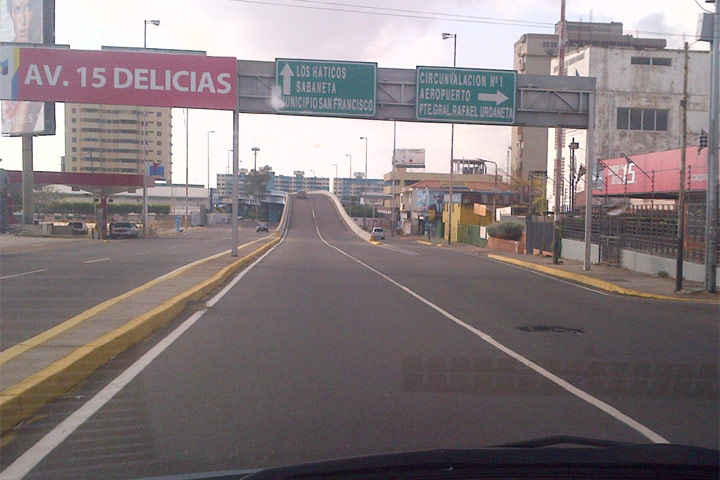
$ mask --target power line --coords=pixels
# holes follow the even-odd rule
[[[426,13],[419,11],[397,9],[398,13],[386,11],[353,10],[349,8],[373,8],[379,9],[379,7],[370,7],[358,5],[352,5],[348,8],[342,7],[342,4],[333,4],[329,2],[324,2],[331,5],[337,5],[343,8],[336,8],[308,5],[301,5],[255,0],[233,0],[243,3],[316,10],[341,12],[372,15],[393,17],[451,21],[464,23],[491,24],[532,27],[541,28],[554,28],[554,25],[549,23],[525,21],[505,19],[494,19],[482,20],[483,17],[475,17],[464,15],[460,15],[433,13]]]
[[[555,29],[555,23],[508,19],[426,11],[372,6],[315,0],[289,0],[292,1],[312,4],[316,5],[302,5],[259,0],[232,0],[239,2],[253,4],[314,10],[329,11],[404,18],[410,18],[432,20],[444,20],[453,22],[532,27],[544,29]],[[636,34],[697,38],[698,35],[683,33],[640,31],[635,29]]]

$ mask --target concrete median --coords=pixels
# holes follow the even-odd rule
[[[148,309],[143,313],[127,319],[119,327],[109,328],[112,324],[99,317],[94,317],[106,328],[98,327],[93,331],[93,315],[100,315],[107,308],[97,308],[80,321],[66,327],[64,331],[58,331],[44,337],[42,341],[26,342],[8,354],[7,350],[0,366],[6,373],[22,364],[26,370],[29,362],[35,362],[37,367],[34,371],[0,392],[0,433],[6,433],[28,418],[49,402],[76,386],[110,359],[131,347],[171,321],[184,310],[188,302],[200,300],[212,291],[226,282],[230,276],[279,242],[281,237],[266,237],[267,243],[236,260],[228,259],[229,255],[209,257],[206,262],[198,262],[173,277],[176,284],[178,275],[191,283],[179,285],[182,291],[155,305],[147,305]],[[53,342],[62,343],[62,336],[76,333],[79,328],[87,330],[83,335],[88,340],[77,345],[68,353],[46,365],[41,362],[43,344]],[[162,282],[153,281],[133,291],[134,293],[158,287]],[[120,301],[128,301],[133,295],[125,295]],[[220,269],[209,272],[218,265]],[[123,305],[115,305],[121,309]]]

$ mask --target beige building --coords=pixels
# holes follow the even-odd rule
[[[603,23],[583,22],[566,22],[567,27],[566,42],[566,55],[576,49],[590,45],[605,47],[628,47],[639,50],[663,49],[667,42],[663,39],[636,38],[631,35],[623,34],[623,24],[618,22]],[[551,64],[558,54],[558,24],[554,34],[539,34],[529,33],[521,36],[514,46],[514,68],[520,74],[557,75],[557,62],[551,71]],[[548,151],[548,129],[544,128],[516,126],[512,127],[511,142],[511,172],[526,179],[529,171],[545,171]],[[569,56],[566,60],[567,75],[575,75]]]
[[[89,173],[93,172],[102,173],[142,174],[145,161],[163,166],[164,178],[168,181],[172,180],[171,164],[171,109],[147,107],[108,105],[79,104],[67,103],[65,107],[65,156],[62,163],[62,171],[67,172]]]

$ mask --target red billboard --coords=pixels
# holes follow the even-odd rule
[[[679,191],[681,154],[681,149],[670,150],[630,156],[631,163],[624,157],[602,160],[603,165],[599,165],[603,188],[599,189],[593,189],[594,195],[622,195],[626,193],[631,194],[648,194],[652,192],[675,192]],[[690,191],[705,190],[707,186],[707,174],[708,148],[704,148],[700,153],[695,145],[686,149],[686,169],[685,190]]]
[[[227,57],[210,57],[198,55],[115,51],[90,51],[42,48],[8,47],[2,49],[3,57],[10,60],[12,75],[8,75],[10,84],[0,88],[5,100],[9,89],[11,100],[24,100],[165,107],[180,107],[225,110],[234,110],[236,105],[236,59]]]

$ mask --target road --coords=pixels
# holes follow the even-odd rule
[[[0,349],[5,349],[42,332],[108,299],[112,298],[191,262],[230,249],[231,243],[231,230],[227,227],[215,227],[146,239],[118,239],[105,242],[88,240],[77,242],[55,249],[0,255],[1,272],[0,319]],[[253,227],[239,229],[240,244],[259,238]]]
[[[380,247],[359,240],[346,230],[327,198],[311,195],[308,200],[296,200],[288,237],[209,307],[198,306],[148,341],[115,359],[69,396],[46,407],[36,421],[17,430],[3,451],[3,469],[24,453],[34,467],[27,478],[127,478],[176,473],[260,467],[346,456],[440,447],[453,448],[478,447],[558,434],[638,442],[665,441],[718,448],[718,306],[647,300],[600,293],[466,253],[390,239]],[[60,443],[45,456],[35,444],[71,413],[78,430],[55,429],[51,436]],[[118,392],[114,397],[92,395],[107,384]],[[564,331],[537,331],[550,325]]]

